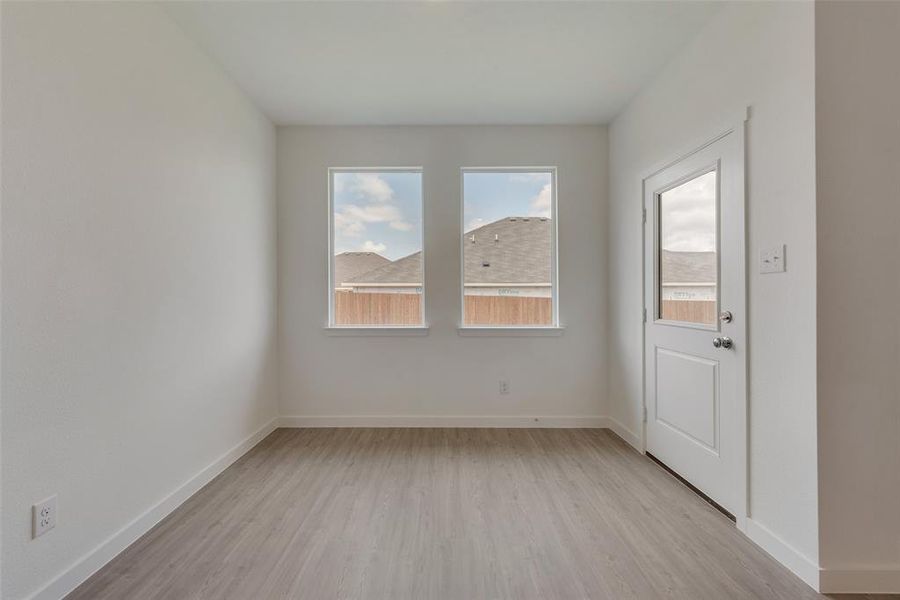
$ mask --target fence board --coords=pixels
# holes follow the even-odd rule
[[[474,325],[496,326],[501,325],[520,325],[524,326],[547,325],[552,325],[552,299],[543,297],[487,296],[467,295],[465,299],[465,325]]]
[[[335,324],[341,325],[422,325],[421,306],[421,294],[381,293],[356,293],[348,291],[336,291],[334,304],[335,312]]]
[[[681,300],[662,300],[662,319],[694,323],[715,324],[716,318],[716,301]]]
[[[339,325],[417,325],[422,324],[420,294],[381,293],[357,293],[346,291],[335,291],[335,323]],[[552,298],[496,296],[465,296],[465,306],[466,324],[491,326],[504,325],[552,325]]]

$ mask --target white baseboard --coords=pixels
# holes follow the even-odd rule
[[[815,590],[819,591],[820,584],[819,569],[818,565],[803,554],[791,546],[764,526],[749,517],[746,521],[746,529],[744,533],[758,546]]]
[[[605,423],[604,428],[608,428],[639,452],[643,452],[641,448],[641,436],[630,430],[617,420],[611,417],[604,417]]]
[[[892,569],[822,569],[819,574],[820,592],[834,594],[900,594],[900,566]]]
[[[58,600],[73,590],[139,538],[272,432],[276,429],[278,419],[274,419],[236,445],[172,492],[166,497],[108,538],[95,548],[79,559],[45,586],[27,598],[30,600]]]
[[[338,416],[301,416],[282,416],[278,421],[278,426],[288,428],[380,427],[415,428],[433,427],[458,428],[607,428],[608,422],[607,417],[597,416],[424,416],[402,415]]]

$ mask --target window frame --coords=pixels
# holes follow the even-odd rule
[[[711,324],[672,320],[662,318],[662,267],[661,263],[663,250],[661,241],[662,229],[662,197],[665,193],[677,188],[686,183],[710,173],[716,173],[715,209],[716,213],[715,225],[716,241],[716,308],[714,312],[717,316],[721,306],[721,249],[721,161],[717,160],[699,168],[684,176],[669,183],[653,193],[653,225],[652,230],[654,238],[653,243],[654,252],[653,293],[654,298],[652,319],[654,323],[675,327],[713,331],[719,331],[720,325],[718,318]]]
[[[459,245],[459,318],[458,331],[460,335],[560,335],[564,328],[560,322],[560,302],[558,270],[558,168],[554,166],[485,166],[480,167],[461,167],[459,178],[460,191],[459,208],[459,225],[457,238]],[[527,173],[549,173],[551,181],[551,323],[547,325],[467,325],[465,321],[465,245],[462,240],[465,234],[465,173],[489,173],[504,174]]]
[[[428,327],[425,310],[426,306],[425,298],[426,294],[425,282],[426,278],[425,237],[426,233],[425,220],[426,203],[425,198],[425,171],[423,166],[396,166],[392,167],[327,167],[327,216],[328,222],[327,257],[327,321],[324,330],[344,335],[357,333],[361,335],[415,335],[419,333],[427,333]],[[334,175],[339,173],[419,173],[421,180],[421,205],[419,230],[422,242],[421,254],[422,268],[421,292],[419,295],[421,322],[415,325],[369,325],[365,324],[345,325],[335,324],[335,307],[334,274],[335,262],[334,245],[335,241],[334,220]]]

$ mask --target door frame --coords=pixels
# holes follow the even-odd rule
[[[641,358],[642,362],[641,377],[642,413],[640,433],[640,452],[646,454],[647,447],[647,354],[646,350],[647,325],[653,306],[647,307],[647,258],[646,254],[647,236],[656,230],[651,216],[645,209],[648,179],[688,158],[729,135],[735,135],[739,157],[735,157],[735,188],[739,197],[733,200],[740,208],[737,217],[740,222],[744,238],[738,263],[739,277],[744,283],[744,295],[735,295],[733,304],[736,313],[745,316],[737,326],[742,329],[746,349],[744,366],[736,370],[735,402],[734,437],[734,478],[736,505],[734,517],[737,529],[745,533],[749,517],[749,419],[748,415],[749,323],[747,274],[748,236],[746,214],[746,124],[750,116],[750,108],[746,107],[737,114],[718,120],[719,125],[708,128],[714,133],[701,138],[672,160],[668,160],[645,172],[641,180],[640,210],[642,215],[641,256],[641,303],[642,313]]]

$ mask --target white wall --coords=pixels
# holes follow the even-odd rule
[[[641,182],[648,169],[676,157],[716,132],[716,123],[752,105],[748,129],[748,273],[749,305],[750,505],[752,534],[808,580],[813,579],[817,562],[816,391],[816,275],[813,4],[807,3],[759,3],[727,5],[681,53],[636,97],[610,127],[611,201],[609,219],[609,398],[612,415],[630,429],[639,433],[642,398]],[[756,260],[761,247],[787,243],[786,274],[759,275]]]
[[[605,257],[603,235],[605,228],[607,141],[604,127],[291,127],[278,129],[278,192],[279,226],[281,414],[306,417],[401,416],[414,418],[460,416],[543,416],[592,418],[605,413],[602,392],[605,388]],[[561,321],[567,328],[561,337],[460,337],[457,332],[460,310],[459,252],[460,166],[558,166],[559,245]],[[332,166],[420,166],[424,166],[426,317],[432,328],[426,337],[332,337],[322,331],[327,319],[327,167]],[[509,378],[512,392],[507,396],[498,395],[498,379]]]
[[[277,415],[273,358],[275,317],[274,128],[155,5],[139,3],[2,3],[2,237],[3,271],[2,342],[3,598],[26,598]],[[60,523],[38,540],[30,540],[30,505],[58,493]]]
[[[900,592],[900,319],[897,308],[900,297],[900,88],[900,2],[822,2],[816,4],[816,57],[818,272],[818,351],[820,508],[820,556],[825,590]]]

